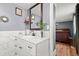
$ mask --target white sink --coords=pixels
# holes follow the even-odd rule
[[[43,38],[36,36],[23,36],[22,39],[23,39],[35,44],[40,43],[42,41],[46,40],[48,38],[43,37],[45,38]]]

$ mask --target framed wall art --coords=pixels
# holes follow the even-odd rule
[[[17,6],[15,9],[15,14],[19,16],[22,16],[22,9],[18,8]]]

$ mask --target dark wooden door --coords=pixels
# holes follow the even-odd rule
[[[76,34],[76,39],[75,37],[76,41],[75,39],[76,46],[76,49],[79,56],[79,4],[77,4],[76,7],[76,29],[77,33]]]

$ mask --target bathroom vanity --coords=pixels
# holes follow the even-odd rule
[[[4,56],[8,55],[9,56],[49,56],[49,38],[45,37],[42,38],[37,36],[30,36],[18,35],[17,33],[13,34],[15,33],[9,33],[5,35],[6,37],[3,38],[2,41],[3,39],[2,44],[0,41],[0,56],[3,55]],[[0,39],[1,41],[1,36]],[[7,35],[8,36],[6,36],[6,35]]]

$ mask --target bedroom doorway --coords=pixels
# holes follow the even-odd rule
[[[73,40],[74,42],[73,35],[73,30],[74,32],[73,27],[73,22],[74,24],[73,19],[73,13],[75,12],[75,8],[76,4],[74,3],[58,3],[56,4],[55,5],[55,12],[56,26],[56,55],[59,56],[71,56],[75,55],[73,56],[77,55],[76,50],[74,46]],[[67,12],[67,10],[68,10],[68,11]]]

